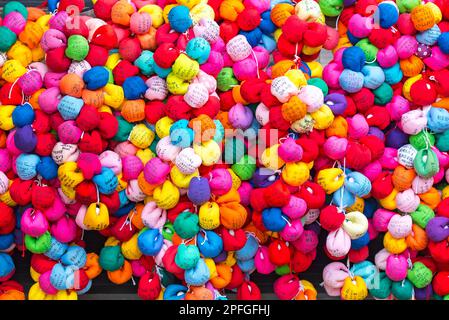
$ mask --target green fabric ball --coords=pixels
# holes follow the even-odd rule
[[[430,220],[435,216],[434,212],[431,208],[426,205],[420,203],[417,209],[417,210],[411,213],[412,222],[416,224],[424,230]]]
[[[371,43],[367,38],[361,40],[355,45],[360,48],[364,51],[366,59],[367,62],[371,62],[376,60],[377,56],[378,48]]]
[[[390,102],[393,96],[393,90],[390,85],[385,82],[383,84],[374,90],[373,91],[373,92],[375,96],[375,104],[380,105],[385,105]]]
[[[230,138],[226,138],[224,144],[223,157],[224,163],[230,164],[234,164],[245,155],[246,151],[246,148],[244,142],[240,139],[234,138],[236,137],[232,137]]]
[[[402,300],[409,300],[412,298],[413,294],[413,285],[409,280],[405,279],[405,280],[392,283],[392,293],[397,299]]]
[[[2,17],[4,18],[5,16],[11,12],[15,12],[13,11],[20,13],[24,18],[26,21],[28,18],[28,11],[26,7],[20,2],[16,1],[8,1],[3,8],[3,13]]]
[[[448,130],[444,132],[436,135],[436,146],[440,151],[444,152],[448,152],[449,150],[449,130]]]
[[[248,155],[244,155],[240,160],[238,163],[233,164],[231,168],[238,177],[242,180],[247,181],[245,180],[250,180],[254,173],[256,169],[256,160],[252,157]]]
[[[392,282],[388,277],[385,272],[381,272],[376,275],[376,278],[374,282],[377,285],[373,287],[375,288],[369,289],[369,293],[374,297],[378,299],[385,299],[389,297],[391,293]]]
[[[420,289],[425,287],[431,283],[432,281],[433,276],[432,271],[428,268],[421,262],[415,262],[413,265],[412,269],[408,270],[407,275],[407,279],[416,287]]]
[[[416,155],[414,161],[414,168],[418,175],[425,178],[429,178],[434,176],[439,170],[439,162],[437,156],[433,150],[429,149],[420,149]]]
[[[25,245],[25,246],[29,251],[33,253],[40,254],[47,252],[51,247],[51,236],[49,231],[46,231],[44,234],[38,237],[33,237],[29,235],[25,235],[24,241]]]
[[[320,0],[319,3],[320,8],[322,12],[325,16],[332,17],[337,17],[343,10],[344,9],[343,0]]]
[[[114,79],[113,75],[112,70],[106,67],[104,67],[108,72],[109,73],[108,84],[114,84]]]
[[[84,60],[87,55],[89,51],[89,44],[87,40],[87,39],[80,35],[73,35],[68,38],[67,47],[65,51],[66,56],[71,59],[76,61],[80,61]]]
[[[116,134],[113,138],[113,140],[120,142],[127,141],[128,138],[134,126],[133,124],[128,122],[121,116],[117,116],[118,124],[118,130]]]
[[[6,52],[14,45],[17,40],[17,35],[8,28],[4,26],[0,26],[0,40],[1,38],[0,45],[0,51],[2,52]]]
[[[120,246],[107,246],[102,248],[100,254],[99,259],[99,263],[101,267],[105,270],[110,271],[115,271],[119,269],[123,266],[125,260],[123,255],[122,255]]]
[[[200,259],[200,255],[198,247],[194,245],[190,245],[180,244],[177,251],[175,258],[175,263],[181,268],[185,270],[191,269],[195,267]]]
[[[164,239],[171,241],[175,232],[175,230],[173,224],[170,222],[166,222],[163,227],[162,230],[162,234]]]
[[[421,4],[421,1],[419,0],[397,0],[396,3],[398,7],[400,13],[404,13],[406,12],[410,13],[412,10],[412,9]]]
[[[239,84],[238,80],[234,77],[233,70],[229,67],[224,67],[220,72],[217,77],[217,88],[221,91],[223,92],[228,91],[234,86]]]
[[[185,239],[189,239],[194,237],[200,230],[199,225],[199,219],[197,214],[186,211],[179,214],[176,218],[173,226],[175,231],[181,238]]]
[[[328,95],[329,91],[329,89],[325,81],[319,78],[310,78],[307,82],[308,85],[312,85],[317,87],[322,91],[324,96]]]
[[[418,150],[423,149],[427,147],[433,146],[435,143],[435,139],[434,135],[427,131],[422,131],[418,133],[419,134],[409,136],[409,140],[410,144]]]
[[[275,272],[276,274],[280,276],[285,275],[290,273],[290,268],[288,264],[287,264],[280,266],[276,267]]]

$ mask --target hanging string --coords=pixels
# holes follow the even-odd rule
[[[259,64],[259,62],[255,53],[253,49],[251,49],[251,52],[253,56],[256,63],[257,77],[259,79],[260,79]]]

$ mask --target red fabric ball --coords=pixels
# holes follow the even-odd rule
[[[412,99],[413,103],[423,106],[432,104],[436,100],[437,96],[437,91],[435,86],[433,82],[428,81],[421,79],[413,83],[410,89],[410,95]]]
[[[74,276],[75,276],[74,287],[75,290],[80,291],[86,288],[89,283],[89,279],[90,280],[86,273],[84,269],[79,269],[75,271]]]
[[[97,0],[94,5],[93,7],[95,15],[98,18],[107,21],[111,19],[111,12],[113,5],[119,0]]]
[[[248,31],[250,31],[256,28],[260,25],[261,18],[259,13],[256,9],[252,8],[245,8],[238,16],[236,21],[238,26],[241,30]]]
[[[23,181],[18,178],[13,181],[14,182],[10,185],[10,189],[9,191],[12,199],[19,205],[24,206],[30,203],[31,201],[31,193],[32,187],[34,183],[32,180],[29,180]]]
[[[296,140],[296,143],[302,147],[303,151],[303,156],[301,160],[302,161],[306,163],[313,161],[318,157],[319,153],[319,148],[317,142],[307,137],[303,136],[302,137]]]
[[[313,130],[307,134],[307,137],[312,140],[316,142],[319,147],[321,147],[326,141],[326,135],[324,130]]]
[[[253,211],[251,216],[253,224],[257,229],[263,232],[269,231],[265,228],[265,227],[263,223],[262,211]]]
[[[101,136],[99,132],[97,131],[96,131],[89,132],[84,132],[84,134],[80,141],[78,146],[79,146],[80,151],[85,152],[97,154],[99,154],[104,151],[105,146],[103,144]]]
[[[79,13],[84,9],[85,5],[84,0],[60,0],[59,3],[58,7],[58,11],[68,11],[69,15],[70,15],[72,10],[74,10],[78,9],[78,13]],[[71,8],[71,6],[74,6],[78,8]]]
[[[167,23],[162,25],[157,29],[156,36],[156,42],[158,46],[164,43],[175,43],[179,37],[179,33],[176,32],[172,30],[170,24]]]
[[[366,17],[370,16],[374,14],[377,8],[378,4],[376,0],[360,0],[355,3],[355,12],[365,17]]]
[[[415,35],[417,31],[414,26],[414,24],[412,20],[411,19],[411,14],[409,13],[402,13],[401,15],[400,13],[397,23],[397,27],[399,31],[400,34],[407,35]]]
[[[254,282],[245,280],[243,284],[238,288],[237,293],[237,299],[240,300],[260,300],[261,298],[261,293],[259,288]]]
[[[444,97],[448,97],[449,95],[449,70],[445,69],[442,70],[438,71],[432,73],[433,79],[435,79],[436,80],[431,83],[433,83],[438,94]]]
[[[301,252],[303,251],[295,250],[292,259],[292,268],[294,272],[299,273],[307,271],[310,267],[315,257],[316,256],[315,251],[313,251],[306,253]]]
[[[317,22],[311,22],[307,23],[307,30],[305,31],[303,36],[304,44],[311,47],[317,47],[321,46],[326,42],[327,38],[327,31],[326,26]]]
[[[239,287],[243,284],[245,277],[245,275],[237,264],[235,264],[235,265],[231,267],[232,271],[232,275],[230,283],[225,287],[226,289],[231,290],[235,289]]]
[[[115,84],[121,86],[127,78],[138,75],[139,73],[139,68],[134,65],[130,62],[126,60],[122,60],[113,68],[112,72],[114,79]]]
[[[428,248],[430,253],[432,257],[436,262],[443,263],[449,263],[449,244],[446,238],[445,240],[438,242],[429,241]]]
[[[220,232],[223,242],[223,247],[225,251],[236,251],[242,249],[245,245],[247,240],[245,232],[243,229],[237,229],[232,231],[225,228],[221,228]]]
[[[14,231],[16,223],[16,218],[12,208],[8,206],[2,202],[0,202],[0,235],[3,235],[11,233]]]
[[[100,120],[97,128],[99,133],[103,139],[111,139],[117,134],[118,130],[118,121],[112,114],[105,112],[100,112],[99,114]]]
[[[372,183],[371,195],[375,198],[378,199],[382,199],[390,195],[393,190],[394,186],[392,180],[392,175],[388,172],[382,172]]]
[[[320,213],[319,220],[322,228],[330,232],[336,230],[341,227],[345,219],[345,217],[344,213],[340,212],[339,212],[337,207],[333,205],[329,205],[321,210]]]
[[[436,213],[440,216],[448,217],[449,219],[449,198],[445,198],[439,203],[436,209]]]
[[[177,205],[173,208],[168,210],[167,213],[167,219],[172,222],[174,222],[175,221],[177,216],[182,212],[188,210],[186,211],[194,212],[195,208],[193,207],[193,203],[189,201],[188,202],[186,198],[181,198]]]
[[[166,69],[170,68],[174,63],[177,58],[179,57],[180,53],[179,49],[172,43],[162,43],[155,51],[153,57],[155,63],[160,67]]]
[[[378,106],[374,106],[369,109],[365,112],[365,117],[369,126],[375,126],[382,130],[384,130],[390,123],[391,122],[390,115],[386,108]]]
[[[32,125],[34,130],[36,134],[45,133],[49,132],[51,129],[50,116],[38,109],[34,110],[35,114],[35,120],[34,120]]]
[[[46,271],[50,271],[58,262],[53,260],[42,254],[32,254],[31,259],[30,265],[37,273],[42,274],[46,272]]]
[[[178,245],[173,245],[168,248],[165,253],[162,259],[163,264],[166,270],[171,273],[182,273],[183,271],[175,262],[175,257],[177,253],[178,249]]]
[[[170,96],[167,101],[166,105],[165,106],[165,111],[168,117],[175,121],[182,119],[190,120],[191,118],[191,108],[184,100],[183,96]]]
[[[264,188],[255,188],[251,190],[250,197],[250,204],[254,211],[261,211],[269,206],[265,200],[264,199]]]
[[[134,62],[141,54],[142,50],[140,45],[140,41],[136,38],[127,38],[123,40],[122,40],[119,45],[119,53],[122,58],[131,62]]]
[[[116,212],[120,207],[121,204],[120,201],[119,195],[117,191],[112,192],[114,193],[108,195],[102,194],[100,194],[100,202],[101,202],[106,205],[110,214],[112,214]]]
[[[278,107],[273,107],[269,109],[269,118],[270,126],[273,128],[278,129],[284,131],[288,130],[290,127],[290,122],[284,119],[282,115],[282,111],[281,107],[276,106]]]
[[[270,84],[265,84],[264,88],[262,90],[260,95],[261,101],[266,107],[270,108],[281,105],[280,101],[273,95],[272,94],[270,88]]]
[[[302,48],[304,44],[303,42],[298,42],[296,43],[288,41],[287,37],[283,34],[282,33],[278,40],[277,45],[279,52],[283,54],[284,56],[288,57],[292,57],[296,54],[300,54],[302,50]]]
[[[346,118],[347,117],[351,117],[357,113],[357,109],[356,105],[354,101],[351,97],[347,96],[346,95],[347,106],[342,116]]]
[[[259,103],[261,100],[261,95],[262,91],[265,87],[265,82],[259,79],[250,79],[245,81],[244,81],[241,86],[241,90],[240,91],[244,100],[250,104],[255,103]]]
[[[65,25],[64,26],[62,31],[66,36],[68,38],[72,35],[80,35],[87,39],[89,35],[89,30],[84,20],[80,19],[75,23],[74,22],[75,17],[71,16],[71,20],[67,20]]]
[[[366,167],[372,161],[371,153],[370,149],[366,146],[362,144],[357,142],[349,141],[346,151],[346,163],[347,167],[354,169],[359,171]]]
[[[140,279],[138,285],[137,295],[143,300],[156,300],[161,292],[161,287],[160,278],[156,272],[146,272]]]
[[[381,139],[376,136],[372,135],[362,137],[359,141],[360,143],[365,146],[370,150],[371,156],[371,160],[373,161],[379,159],[384,153],[385,147],[384,143]]]
[[[108,56],[109,56],[108,51],[106,48],[96,45],[91,44],[89,50],[89,52],[85,59],[92,67],[97,66],[103,66],[106,64]]]
[[[436,274],[432,281],[432,286],[435,293],[441,296],[444,296],[449,294],[449,272],[445,271],[444,272],[440,272]]]
[[[193,116],[197,117],[202,114],[208,115],[212,120],[216,117],[220,110],[220,99],[215,96],[209,96],[209,98],[205,105],[200,108],[193,108],[192,112]]]
[[[148,123],[152,124],[156,124],[156,122],[160,119],[165,116],[165,106],[163,102],[159,101],[151,101],[146,103],[145,108],[145,118]]]
[[[377,28],[373,28],[368,38],[371,43],[375,46],[380,49],[386,48],[388,46],[393,44],[395,39],[394,35],[391,29]]]
[[[2,105],[20,105],[22,102],[22,91],[19,85],[7,82],[0,87],[0,101]]]
[[[300,188],[298,193],[295,195],[306,201],[308,209],[317,209],[321,208],[324,204],[326,199],[326,195],[324,189],[318,184],[314,182],[310,181],[306,181]]]
[[[374,95],[370,90],[366,88],[362,88],[359,92],[355,93],[350,96],[355,104],[356,107],[358,111],[359,112],[364,114],[366,111],[374,105],[375,96]]]
[[[278,180],[266,188],[263,189],[263,197],[269,208],[270,207],[282,207],[288,204],[290,199],[291,195],[287,187],[281,180]]]
[[[31,201],[34,207],[39,210],[43,211],[47,209],[51,206],[53,205],[56,196],[53,188],[46,186],[40,186],[35,184],[32,188],[31,193]]]
[[[276,239],[271,242],[268,247],[268,253],[269,259],[274,265],[279,266],[285,265],[290,263],[290,250],[289,248],[284,241],[278,240]]]
[[[305,32],[308,28],[308,23],[300,19],[297,15],[292,15],[287,18],[287,19],[282,27],[282,33],[285,37],[286,40],[292,43],[298,43],[302,41]]]
[[[90,42],[90,44],[92,44],[100,46],[108,50],[110,50],[114,48],[117,48],[118,44],[118,38],[116,33],[111,25],[107,24],[103,25],[96,29],[94,33]]]
[[[340,15],[339,22],[343,23],[343,25],[347,26],[350,19],[355,13],[355,9],[354,6],[350,6],[344,8]]]
[[[96,128],[98,125],[100,121],[100,117],[98,112],[97,109],[91,106],[87,105],[85,105],[81,110],[76,120],[76,126],[83,131],[90,131]]]
[[[112,225],[111,230],[111,234],[117,239],[122,242],[125,242],[131,239],[133,235],[137,232],[137,229],[132,224],[130,219],[128,219],[128,215],[125,215],[121,217]]]
[[[57,141],[54,135],[50,133],[42,133],[36,135],[37,139],[37,143],[34,152],[40,156],[50,156],[54,147],[57,142]]]
[[[236,103],[233,96],[232,91],[233,90],[229,90],[229,91],[219,93],[220,101],[220,106],[222,111],[229,111]]]
[[[65,55],[65,51],[66,47],[61,47],[53,49],[52,49],[46,52],[46,63],[49,69],[55,72],[66,72],[69,68],[71,64],[71,59],[70,59]]]
[[[227,21],[223,21],[220,25],[220,36],[226,44],[230,39],[231,39],[238,35],[239,29],[239,25],[235,22]]]
[[[300,289],[300,281],[297,275],[291,274],[287,274],[282,276],[275,280],[274,285],[274,292],[280,300],[292,300],[298,293]]]
[[[348,254],[348,257],[351,263],[359,263],[366,260],[369,256],[369,247],[367,246],[365,246],[357,250],[353,249],[350,250]]]
[[[50,122],[52,130],[53,130],[57,131],[58,127],[66,120],[64,120],[59,112],[56,112],[50,115]]]
[[[95,203],[97,200],[96,192],[97,192],[95,184],[92,181],[88,180],[84,180],[79,184],[75,187],[76,195],[76,200],[81,203],[85,205],[90,205],[91,203]]]

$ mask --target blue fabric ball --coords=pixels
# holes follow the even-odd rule
[[[127,196],[126,195],[126,190],[123,190],[118,193],[119,194],[120,208],[127,206],[130,202]]]
[[[192,143],[194,138],[194,131],[190,128],[188,126],[189,121],[185,119],[181,119],[173,123],[173,124],[170,128],[169,132],[171,143],[176,146],[184,148],[190,147]]]
[[[442,32],[438,39],[438,45],[441,51],[446,54],[449,54],[449,32],[444,32],[443,34]]]
[[[266,11],[261,14],[261,19],[260,24],[258,28],[266,35],[269,36],[275,31],[276,31],[277,27],[272,21],[270,15],[271,15],[271,11]]]
[[[52,158],[53,157],[46,156],[48,157],[42,157],[39,162],[36,168],[38,173],[45,179],[47,180],[51,180],[57,177],[58,166]]]
[[[364,200],[364,208],[363,213],[368,219],[372,218],[374,213],[379,207],[379,206],[378,202],[373,198],[371,197]]]
[[[35,177],[37,173],[36,168],[40,160],[40,157],[34,154],[28,154],[22,153],[24,154],[19,155],[17,159],[16,160],[16,165],[17,175],[23,180],[30,180]]]
[[[179,5],[174,7],[169,11],[168,18],[171,28],[177,32],[182,33],[186,31],[191,27],[193,23],[191,18],[190,17],[190,13],[189,8],[183,5]]]
[[[401,130],[398,128],[392,128],[386,135],[385,146],[388,147],[398,149],[404,145],[409,143],[409,136]]]
[[[355,202],[355,195],[352,193],[346,188],[339,188],[333,195],[332,200],[335,205],[339,207],[344,208],[352,206]]]
[[[361,71],[364,76],[364,87],[368,88],[369,89],[375,89],[379,87],[385,80],[385,75],[382,69],[383,68],[381,68],[377,66],[365,65],[362,69]]]
[[[342,57],[342,63],[345,69],[348,69],[357,72],[361,72],[361,71],[365,64],[366,60],[365,54],[363,50],[360,48],[355,46],[353,47],[349,47],[345,49],[344,49]]]
[[[59,260],[64,254],[67,250],[68,246],[68,244],[60,242],[53,237],[51,237],[51,242],[50,249],[46,252],[43,254],[53,260]]]
[[[250,259],[245,261],[237,260],[237,264],[242,271],[242,272],[246,273],[250,273],[254,271],[255,269],[255,261],[254,259]]]
[[[399,16],[399,11],[397,7],[394,3],[388,2],[382,2],[378,5],[378,9],[375,14],[375,19],[378,18],[379,23],[382,28],[387,29],[394,25],[398,20]]]
[[[172,69],[171,67],[166,69],[159,67],[154,61],[153,67],[154,71],[158,76],[162,78],[166,78],[172,71]]]
[[[398,83],[402,80],[403,76],[403,74],[399,63],[396,63],[396,64],[389,68],[387,68],[383,69],[385,77],[385,82],[389,84],[390,85],[394,85]]]
[[[259,245],[259,244],[255,237],[251,235],[248,235],[247,240],[243,248],[240,249],[235,252],[235,258],[242,261],[246,261],[251,259],[256,255]]]
[[[111,169],[107,167],[102,167],[101,173],[93,177],[92,180],[97,186],[98,188],[100,193],[107,194],[112,194],[115,190],[117,187],[118,183],[118,179],[117,177]]]
[[[60,259],[63,264],[67,266],[74,266],[78,268],[79,269],[84,267],[86,263],[87,259],[87,255],[85,249],[77,245],[73,245],[68,247],[67,250]]]
[[[99,66],[94,66],[83,74],[83,80],[86,84],[86,88],[90,90],[95,90],[99,89],[103,87],[108,83],[109,77],[109,73],[106,69],[105,67]]]
[[[147,76],[149,76],[154,73],[154,65],[153,52],[146,50],[144,50],[138,58],[134,61],[134,65],[138,67],[139,68],[141,73]]]
[[[203,232],[199,232],[197,236],[197,241],[199,250],[202,255],[206,258],[214,258],[218,256],[222,252],[223,248],[223,243],[222,238],[212,231],[204,230],[204,236]]]
[[[187,287],[179,284],[169,284],[165,289],[164,293],[163,294],[163,299],[166,300],[183,300],[188,289]]]
[[[35,113],[32,107],[29,103],[25,103],[22,105],[18,105],[14,110],[12,114],[12,120],[14,124],[15,127],[18,128],[23,127],[27,125],[31,125],[34,122],[35,118]]]
[[[262,39],[262,31],[258,28],[256,28],[250,31],[244,31],[242,30],[238,33],[246,37],[247,40],[249,44],[253,47],[257,46]]]
[[[355,239],[351,240],[351,249],[356,250],[358,250],[365,246],[369,244],[370,240],[368,232],[366,232],[362,237]]]
[[[441,133],[447,130],[449,130],[449,113],[446,109],[440,108],[431,107],[428,113],[427,114],[427,127],[431,130],[436,133]]]
[[[186,48],[186,52],[189,57],[195,60],[200,64],[201,64],[205,63],[208,59],[211,51],[211,47],[208,41],[203,38],[199,37],[198,37],[191,39],[187,44]]]
[[[427,44],[425,45],[433,46],[438,40],[441,34],[441,30],[436,23],[433,27],[423,32],[417,34],[416,36],[416,40],[420,43]]]
[[[80,99],[67,95],[65,95],[59,102],[57,108],[61,115],[64,120],[75,120],[78,116],[84,104],[84,100]]]
[[[260,45],[264,48],[271,53],[272,52],[276,49],[277,45],[276,41],[271,37],[264,34],[263,33],[262,38]]]
[[[356,45],[361,39],[362,38],[355,37],[353,34],[349,32],[349,29],[347,32],[347,36],[349,40],[352,45]]]
[[[12,233],[10,234],[8,234],[0,235],[0,250],[5,250],[9,248],[14,242],[14,234]]]
[[[144,255],[153,256],[157,255],[161,249],[163,245],[164,239],[162,235],[158,229],[148,229],[141,232],[138,237],[138,245],[139,249]]]
[[[125,97],[128,100],[133,100],[140,99],[145,93],[148,88],[145,83],[143,79],[137,76],[133,76],[126,79],[123,84],[123,88]]]
[[[277,232],[283,230],[287,223],[286,219],[285,218],[282,213],[281,209],[273,207],[274,208],[268,208],[263,210],[262,215],[262,222],[266,229]]]
[[[210,271],[205,262],[204,259],[199,259],[198,262],[195,267],[190,269],[186,270],[184,276],[185,276],[185,280],[188,285],[198,286],[202,286],[203,285],[209,280],[210,276]]]
[[[53,12],[57,9],[59,2],[59,0],[48,0],[47,3],[47,7],[49,12]]]
[[[350,93],[355,93],[361,90],[364,84],[364,77],[362,73],[361,72],[357,72],[347,69],[345,69],[340,75],[339,79],[339,83],[342,89]]]
[[[10,255],[5,253],[0,253],[0,277],[4,277],[8,275],[14,270],[15,270],[15,266],[13,261]]]
[[[112,213],[113,212],[109,212],[111,213],[115,216],[117,217],[121,217],[127,214],[136,207],[134,202],[129,202],[129,203],[120,208],[116,211]],[[120,195],[121,191],[119,194]]]
[[[30,153],[33,151],[37,144],[37,138],[30,124],[20,128],[17,128],[14,134],[14,143],[16,147],[20,150],[25,153]]]

